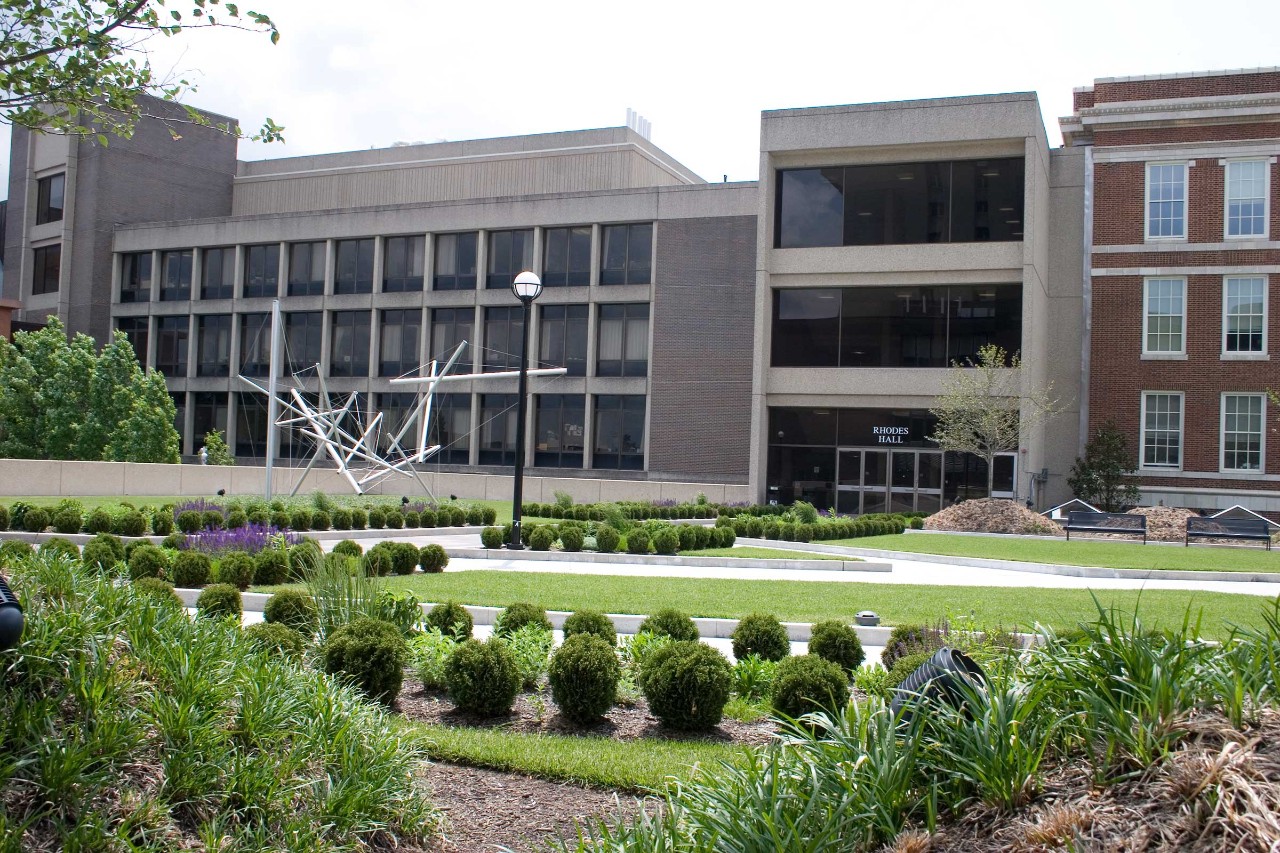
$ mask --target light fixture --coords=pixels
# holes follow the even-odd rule
[[[511,537],[506,547],[512,550],[521,550],[523,546],[521,535],[523,477],[524,460],[525,428],[527,413],[528,351],[531,304],[542,293],[542,282],[535,273],[527,270],[517,274],[510,289],[523,305],[523,317],[520,348],[521,352],[518,392],[515,456],[514,465],[513,504]]]
[[[981,173],[984,177],[993,177],[1001,175],[998,169],[989,169],[991,170],[986,170]]]
[[[1000,207],[997,209],[1001,212],[1011,212],[1015,209],[1011,206],[1007,206],[1005,207]]]
[[[534,273],[530,271],[523,271],[516,276],[512,284],[512,290],[515,296],[523,302],[530,302],[537,299],[543,288],[540,278]]]

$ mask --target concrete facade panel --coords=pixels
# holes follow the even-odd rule
[[[160,464],[132,463],[125,467],[123,473],[123,493],[127,495],[138,495],[174,496],[182,494],[182,479],[180,466]]]
[[[52,496],[62,494],[61,463],[53,461],[2,459],[0,463],[0,485],[8,494],[16,496]]]

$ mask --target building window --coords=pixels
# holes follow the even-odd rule
[[[323,295],[325,288],[326,243],[322,241],[295,243],[289,245],[289,266],[287,290],[289,296]]]
[[[431,358],[442,362],[441,367],[452,355],[459,344],[465,341],[474,346],[473,330],[475,314],[473,308],[437,308],[432,311],[432,321],[430,350]],[[464,352],[458,365],[459,372],[469,372],[469,367],[473,360],[469,352]]]
[[[1265,237],[1267,233],[1268,194],[1268,165],[1265,160],[1227,161],[1225,179],[1226,196],[1225,205],[1226,221],[1225,232],[1227,237]]]
[[[597,469],[624,470],[644,470],[645,397],[641,395],[602,395],[595,397],[594,420],[594,450],[592,467]]]
[[[521,358],[520,348],[524,343],[524,306],[498,306],[485,308],[483,361],[483,371],[487,372],[519,369]]]
[[[197,361],[196,370],[197,376],[222,377],[229,376],[232,315],[200,315],[197,319]]]
[[[1185,163],[1147,164],[1146,202],[1146,235],[1148,239],[1183,239],[1186,235],[1186,201],[1187,167]]]
[[[429,444],[440,445],[440,451],[429,460],[449,464],[467,465],[469,461],[471,410],[471,396],[467,394],[437,394],[434,399],[431,429],[429,435]]]
[[[161,253],[161,268],[160,301],[185,301],[191,298],[193,252],[189,250],[183,251],[167,251]]]
[[[1183,397],[1182,393],[1144,392],[1142,396],[1142,432],[1141,439],[1143,468],[1157,468],[1180,469],[1182,465],[1181,449],[1182,445]]]
[[[1260,394],[1222,394],[1221,446],[1222,450],[1221,467],[1222,471],[1245,471],[1260,472],[1263,466],[1264,450],[1264,431],[1263,426],[1264,396]]]
[[[332,313],[332,335],[330,375],[336,377],[367,377],[369,373],[369,357],[371,326],[371,311],[342,311]]]
[[[535,467],[582,468],[585,430],[585,397],[581,395],[541,394],[535,398],[535,430],[534,463]]]
[[[186,314],[179,316],[163,316],[156,319],[157,349],[155,359],[155,369],[168,378],[185,379],[187,374],[189,329],[189,318]]]
[[[1011,352],[1021,349],[1022,293],[1021,285],[958,285],[929,287],[866,287],[774,290],[771,365],[775,367],[946,367],[956,361],[977,360],[980,347],[991,343]]]
[[[39,295],[57,293],[59,289],[61,243],[34,249],[33,258],[33,271],[32,294]]]
[[[1265,276],[1249,277],[1228,277],[1224,279],[1223,326],[1223,353],[1266,353],[1267,280]]]
[[[515,438],[517,418],[517,394],[481,394],[480,399],[481,410],[479,427],[480,443],[478,462],[482,465],[514,465],[515,457]]]
[[[339,294],[372,294],[373,284],[373,266],[374,242],[372,238],[353,240],[340,240],[336,242],[335,281],[334,293]]]
[[[599,327],[597,376],[618,377],[646,376],[648,371],[649,304],[603,304],[599,310]]]
[[[286,368],[290,374],[297,374],[317,368],[321,358],[321,345],[323,330],[323,316],[321,312],[294,312],[285,314],[283,320],[285,350],[288,362]]]
[[[407,430],[397,438],[397,434],[403,429],[414,411],[418,401],[417,395],[411,392],[378,393],[375,398],[377,410],[383,416],[378,428],[378,448],[384,452],[392,452],[394,447],[398,445],[399,451],[409,455],[416,452],[418,437],[417,425]],[[392,445],[394,438],[397,445]]]
[[[651,264],[653,223],[637,223],[639,224],[605,226],[603,230],[603,246],[600,285],[647,284],[651,282]]]
[[[136,357],[140,365],[145,369],[148,362],[149,328],[149,317],[130,317],[128,318],[118,318],[116,326],[119,331],[124,333],[132,346]]]
[[[201,300],[223,299],[231,299],[234,295],[235,248],[229,247],[204,249],[202,257],[202,273]]]
[[[423,291],[425,254],[425,238],[420,236],[387,237],[385,244],[383,292],[418,292]]]
[[[239,370],[242,375],[248,377],[269,377],[271,342],[271,315],[267,313],[247,313],[241,315],[240,348],[240,363]]]
[[[193,426],[194,440],[191,445],[197,448],[204,445],[206,434],[217,431],[222,433],[225,441],[228,422],[228,395],[224,392],[197,392],[192,395],[193,405]]]
[[[538,363],[540,367],[555,366],[566,367],[568,376],[585,376],[587,359],[588,305],[547,305],[540,307],[539,345]]]
[[[436,239],[433,289],[438,290],[476,290],[477,260],[477,234],[473,232],[455,234],[441,234]]]
[[[264,397],[258,393],[246,392],[238,392],[237,397],[237,431],[235,452],[237,456],[259,458],[265,456],[266,450],[268,425],[267,414],[267,405]]]
[[[422,309],[410,310],[386,310],[381,312],[379,375],[394,377],[416,372],[421,363],[419,357],[419,344],[422,319]]]
[[[587,226],[568,228],[555,228],[546,230],[542,282],[545,287],[568,286],[587,286],[590,282],[591,250],[591,228]]]
[[[180,452],[185,443],[182,438],[185,434],[185,425],[187,396],[186,392],[170,392],[170,396],[175,408],[175,414],[173,424],[175,430],[180,437],[179,448]]]
[[[1185,332],[1186,310],[1185,300],[1186,278],[1155,279],[1149,278],[1144,281],[1144,300],[1143,355],[1158,355],[1185,354]]]
[[[243,295],[247,298],[258,297],[277,297],[279,292],[279,268],[280,248],[279,244],[246,246],[246,254]]]
[[[152,252],[139,252],[137,253],[126,253],[121,256],[121,282],[120,303],[146,302],[150,300],[150,291],[152,272]]]
[[[64,213],[65,173],[62,173],[39,179],[37,183],[36,225],[40,225],[63,220]]]
[[[778,248],[1005,241],[1023,240],[1024,163],[1021,158],[993,158],[981,160],[945,161],[781,170],[778,175],[775,243]]]
[[[485,286],[492,289],[510,288],[516,275],[523,271],[532,269],[534,233],[530,228],[525,230],[497,231],[489,233],[488,273]]]

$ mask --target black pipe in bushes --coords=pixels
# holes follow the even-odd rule
[[[954,706],[959,705],[960,697],[958,688],[961,680],[976,684],[986,682],[986,676],[979,664],[963,652],[947,647],[938,650],[929,660],[922,664],[897,687],[891,707],[892,714],[898,715],[908,703],[918,704],[920,700],[934,701],[941,699]],[[902,714],[903,720],[909,720],[910,711]]]
[[[15,646],[23,633],[25,618],[19,601],[7,584],[4,578],[0,575],[0,650],[4,650]]]

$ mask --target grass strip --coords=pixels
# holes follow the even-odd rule
[[[1270,552],[1261,547],[1207,547],[1181,548],[1120,541],[1054,541],[1011,537],[1007,538],[936,534],[911,534],[868,537],[832,541],[825,543],[860,548],[872,548],[902,552],[1121,569],[1256,572],[1280,572],[1280,550]]]
[[[935,622],[944,618],[972,618],[983,627],[1026,628],[1038,623],[1063,630],[1098,617],[1093,595],[1104,606],[1139,612],[1145,624],[1173,627],[1180,624],[1187,609],[1202,616],[1205,637],[1225,638],[1231,624],[1260,626],[1267,597],[1193,590],[1132,590],[908,585],[855,582],[648,577],[479,570],[388,578],[390,588],[411,590],[423,601],[453,600],[472,605],[503,606],[522,600],[555,610],[591,609],[614,613],[648,614],[662,608],[674,608],[697,617],[737,618],[753,612],[771,613],[785,621],[813,622],[829,619],[849,619],[861,609],[875,610],[886,625]]]
[[[698,741],[642,739],[625,742],[598,736],[567,736],[512,733],[499,728],[462,728],[420,723],[408,723],[426,739],[428,753],[433,760],[511,772],[520,772],[541,778],[579,783],[640,793],[663,789],[666,778],[688,779],[692,766],[734,761],[748,746]]]

